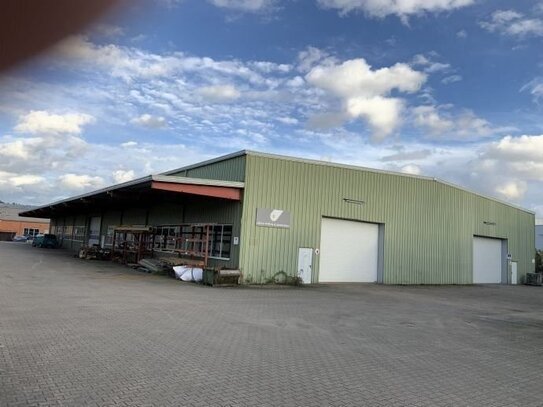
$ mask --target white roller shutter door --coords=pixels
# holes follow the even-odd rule
[[[321,225],[320,263],[319,270],[319,282],[376,282],[378,265],[378,225],[374,224],[336,219],[323,218]]]
[[[474,236],[473,241],[473,284],[484,284],[501,283],[502,279],[502,241],[498,239],[487,238]]]

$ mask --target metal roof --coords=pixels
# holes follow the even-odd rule
[[[208,179],[198,178],[194,178],[177,176],[157,175],[151,175],[152,181],[185,184],[202,185],[222,187],[239,188],[244,188],[244,182],[229,181]]]
[[[244,183],[240,182],[217,180],[172,176],[158,174],[156,175],[151,175],[111,186],[87,193],[56,201],[52,203],[32,208],[25,211],[23,213],[29,212],[30,213],[44,209],[53,207],[61,204],[70,202],[121,189],[130,187],[143,185],[152,181],[161,182],[165,182],[181,184],[186,184],[212,186],[234,188],[244,188]],[[36,219],[43,221],[40,217]]]
[[[514,208],[535,215],[534,211],[522,207],[482,193],[433,177],[403,173],[399,172],[332,162],[261,152],[250,150],[242,150],[224,155],[208,160],[171,170],[155,175],[151,175],[101,189],[69,198],[61,200],[32,209],[35,210],[41,209],[83,198],[118,189],[154,181],[173,182],[183,182],[187,183],[194,180],[202,185],[227,186],[243,188],[243,183],[230,181],[208,180],[193,178],[175,176],[171,176],[170,174],[201,167],[233,158],[245,155],[298,162],[316,165],[350,169],[354,170],[385,174],[418,179],[435,182],[470,193]]]
[[[260,157],[285,160],[323,166],[328,166],[337,168],[341,168],[364,171],[383,174],[387,174],[404,177],[419,179],[428,181],[432,181],[470,193],[474,194],[483,198],[492,200],[497,202],[523,211],[535,215],[534,211],[530,210],[495,197],[489,196],[462,186],[434,177],[403,173],[395,171],[384,170],[367,167],[352,165],[326,161],[296,157],[284,155],[260,152],[252,150],[242,150],[231,153],[198,163],[162,173],[166,175],[196,168],[226,160],[245,155],[250,155]]]

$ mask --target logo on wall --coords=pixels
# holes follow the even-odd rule
[[[275,209],[257,208],[256,221],[256,225],[259,226],[281,228],[290,228],[291,222],[291,217],[290,212],[285,211],[280,209]]]

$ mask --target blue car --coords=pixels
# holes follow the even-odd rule
[[[57,238],[56,235],[50,234],[39,234],[34,237],[32,244],[33,248],[34,247],[56,248],[59,247],[59,243]]]

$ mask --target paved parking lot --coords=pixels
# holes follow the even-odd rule
[[[303,406],[543,406],[543,288],[518,286],[454,287],[406,287],[363,285],[346,285],[293,288],[210,288],[140,273],[110,263],[75,259],[65,251],[32,248],[22,243],[0,243],[0,406],[52,405]]]

